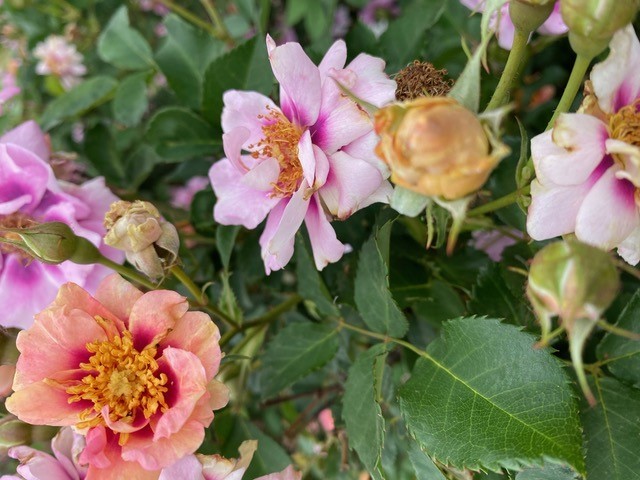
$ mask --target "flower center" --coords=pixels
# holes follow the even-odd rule
[[[640,148],[640,113],[638,109],[640,106],[640,99],[637,99],[635,102],[622,108],[616,113],[610,116],[609,121],[610,137]]]
[[[0,215],[0,239],[5,239],[11,241],[19,241],[20,237],[16,233],[10,232],[3,232],[1,228],[8,228],[12,229],[19,228],[25,228],[34,225],[36,222],[29,216],[19,212],[16,212],[8,215]],[[10,244],[0,241],[0,253],[13,254],[26,261],[29,261],[33,258],[23,250]]]
[[[86,400],[93,402],[93,407],[87,409],[80,414],[80,418],[85,421],[78,424],[78,428],[93,427],[104,422],[101,416],[93,416],[95,412],[100,413],[104,406],[108,406],[110,420],[114,422],[121,420],[132,424],[140,413],[148,420],[159,409],[164,412],[169,408],[163,395],[169,390],[165,385],[168,381],[167,375],[163,373],[157,375],[158,365],[155,357],[158,349],[154,346],[147,346],[139,353],[134,347],[131,332],[125,329],[121,336],[115,336],[112,340],[90,342],[85,346],[92,355],[87,363],[80,363],[80,369],[92,372],[82,378],[81,383],[71,387],[65,391],[72,396],[67,401],[71,403]],[[120,442],[126,442],[126,436],[121,435]],[[100,317],[95,318],[99,323],[106,321]]]
[[[276,159],[281,167],[278,179],[273,185],[274,189],[272,196],[286,197],[291,196],[299,187],[303,175],[302,166],[298,156],[298,144],[303,132],[302,128],[292,123],[279,111],[267,106],[268,113],[258,115],[258,119],[266,119],[267,123],[262,126],[263,138],[254,146],[249,147],[256,150],[251,154],[255,158],[264,157]]]

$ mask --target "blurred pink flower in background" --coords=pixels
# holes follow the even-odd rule
[[[558,118],[553,129],[531,139],[532,155],[537,177],[532,184],[532,199],[527,220],[527,229],[530,236],[538,241],[573,233],[583,242],[609,250],[615,248],[628,263],[635,264],[640,261],[640,134],[639,130],[640,82],[640,43],[631,25],[615,34],[610,46],[610,54],[606,60],[594,66],[591,73],[586,96],[579,113],[563,114]]]
[[[325,432],[329,433],[335,430],[335,424],[331,409],[326,408],[319,412],[318,416],[318,420]]]
[[[499,13],[495,13],[492,17],[490,25],[495,30],[499,45],[504,49],[511,50],[513,43],[515,28],[509,15],[509,5],[507,1],[500,9]],[[560,11],[560,1],[557,1],[550,16],[545,22],[537,31],[539,34],[552,36],[566,34],[568,29],[562,18]],[[485,7],[485,0],[459,0],[464,5],[474,11],[482,12]]]
[[[400,13],[400,9],[397,0],[371,0],[359,11],[359,17],[360,21],[369,27],[378,38],[387,29],[390,19],[397,17]]]
[[[0,477],[0,480],[84,480],[87,474],[87,466],[80,466],[79,459],[80,455],[85,446],[85,436],[75,433],[69,426],[61,429],[51,442],[53,456],[30,447],[24,446],[13,447],[9,449],[9,456],[20,461],[17,471],[18,475],[7,475]]]
[[[17,343],[20,356],[17,363],[12,396],[7,399],[6,408],[24,422],[36,425],[72,426],[86,435],[86,446],[79,458],[82,464],[89,464],[87,475],[94,480],[111,480],[115,471],[122,478],[141,480],[157,480],[161,469],[192,453],[202,444],[206,428],[214,418],[213,411],[226,405],[229,396],[226,387],[214,379],[220,364],[219,331],[208,315],[201,312],[189,312],[187,299],[172,291],[160,290],[143,293],[115,274],[106,278],[98,288],[95,298],[73,283],[63,284],[55,301],[45,310],[38,314],[32,327],[19,333]]]
[[[523,236],[521,232],[515,229],[509,228],[508,235],[504,232],[498,229],[490,230],[477,230],[472,232],[472,239],[470,243],[478,250],[484,251],[491,259],[497,262],[501,260],[503,251],[508,247],[517,243]]]
[[[34,49],[33,55],[40,60],[36,66],[36,73],[40,75],[52,75],[59,78],[62,86],[67,91],[80,82],[79,77],[83,76],[86,72],[86,67],[82,64],[83,56],[77,51],[76,46],[70,43],[62,36],[51,35],[42,42],[38,43]]]
[[[17,83],[17,71],[20,64],[15,60],[10,60],[4,72],[0,73],[1,77],[0,82],[0,114],[2,114],[3,106],[7,101],[19,94],[21,90]]]
[[[341,258],[346,247],[338,240],[330,222],[331,218],[345,219],[358,210],[376,202],[387,202],[391,191],[386,168],[373,152],[377,141],[370,115],[353,100],[343,93],[343,87],[360,99],[379,107],[395,100],[395,84],[384,72],[385,61],[362,53],[345,67],[347,53],[344,41],[335,42],[318,66],[314,65],[298,43],[290,43],[277,47],[271,37],[267,35],[267,47],[273,72],[280,85],[280,108],[259,92],[225,91],[222,117],[224,158],[213,165],[209,175],[217,200],[214,210],[214,220],[223,225],[241,225],[253,230],[267,217],[266,225],[260,240],[266,273],[283,268],[293,256],[295,234],[304,221],[309,233],[316,267],[320,269]]]
[[[103,218],[111,203],[118,200],[106,186],[102,177],[96,178],[81,185],[75,185],[57,180],[49,163],[50,151],[48,140],[35,122],[29,121],[8,132],[0,138],[0,227],[14,228],[40,222],[58,221],[68,224],[76,234],[89,240],[113,261],[123,261],[124,255],[103,244]],[[0,326],[26,328],[32,324],[34,315],[54,299],[59,288],[64,282],[72,281],[91,291],[95,290],[98,284],[110,271],[101,265],[79,265],[67,261],[57,265],[49,265],[30,260],[20,251],[9,245],[0,243],[0,306],[4,312],[0,319]]]
[[[151,11],[159,16],[163,16],[167,15],[170,11],[168,7],[161,2],[157,0],[139,0],[139,4],[142,11]]]
[[[183,187],[173,187],[171,190],[171,205],[177,208],[181,208],[185,210],[189,210],[195,194],[204,189],[209,185],[209,178],[202,176],[195,176],[188,181]]]

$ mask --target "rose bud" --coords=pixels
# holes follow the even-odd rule
[[[476,191],[485,183],[491,172],[508,151],[506,148],[495,148],[489,129],[484,126],[476,115],[453,99],[442,97],[423,97],[407,102],[390,105],[379,110],[375,117],[375,128],[381,139],[375,151],[391,168],[391,179],[395,184],[426,196],[435,196],[450,200],[458,199]]]
[[[156,207],[150,203],[138,200],[133,202],[121,201],[114,202],[105,216],[105,227],[107,231],[105,238],[106,244],[125,252],[127,260],[143,273],[153,280],[162,277],[167,269],[175,264],[178,256],[179,244],[179,238],[176,228],[162,217]]]

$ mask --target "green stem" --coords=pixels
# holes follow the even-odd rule
[[[187,289],[190,293],[193,296],[200,306],[205,306],[208,302],[208,298],[204,293],[182,269],[178,266],[174,264],[169,270]]]
[[[472,217],[477,216],[497,210],[505,207],[517,202],[520,197],[529,193],[530,189],[530,185],[527,185],[502,197],[480,206],[473,209],[467,213],[467,217]]]
[[[157,285],[152,282],[146,277],[131,269],[123,265],[116,263],[105,257],[101,257],[98,261],[98,263],[106,267],[111,269],[125,277],[149,289],[149,290],[153,290],[157,288]]]
[[[338,321],[339,326],[356,332],[369,337],[378,339],[384,342],[389,342],[394,343],[414,352],[419,356],[433,360],[433,358],[426,352],[403,340],[377,333],[358,327],[348,324],[341,317]]]
[[[622,260],[615,259],[614,262],[618,268],[622,269],[622,270],[638,279],[640,279],[640,270],[630,265],[624,261]]]
[[[217,32],[217,36],[222,40],[226,42],[231,46],[233,46],[234,42],[232,37],[229,32],[221,17],[212,0],[200,0],[200,2],[207,13],[211,19],[214,25]]]
[[[582,86],[584,77],[588,69],[593,57],[589,57],[582,55],[577,55],[571,74],[560,101],[552,117],[547,126],[546,130],[550,129],[554,126],[555,122],[559,115],[568,111],[569,111],[578,92]]]
[[[522,71],[526,62],[527,57],[526,52],[528,40],[531,32],[516,29],[514,39],[513,46],[509,54],[505,67],[495,91],[485,110],[493,110],[505,104],[509,97],[510,93]]]
[[[213,36],[222,40],[224,40],[221,34],[214,26],[203,20],[185,8],[171,0],[158,0],[169,9],[191,23],[207,31]]]
[[[604,330],[613,334],[635,341],[640,341],[640,334],[612,325],[603,320],[599,320],[597,325]]]

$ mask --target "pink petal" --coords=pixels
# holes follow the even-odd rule
[[[537,31],[541,34],[546,35],[562,35],[568,32],[568,27],[564,22],[561,14],[560,7],[560,2],[556,2],[554,9],[549,17]]]
[[[361,159],[374,166],[379,170],[384,178],[388,178],[390,174],[389,169],[382,159],[379,158],[375,153],[375,149],[380,139],[376,133],[373,130],[365,135],[360,137],[342,148],[342,151],[354,157]]]
[[[309,235],[315,263],[317,269],[321,270],[329,264],[338,261],[345,252],[345,245],[338,241],[334,230],[321,207],[317,196],[313,195],[305,218],[305,222]]]
[[[239,126],[222,135],[223,147],[225,154],[230,162],[239,172],[244,173],[248,168],[242,161],[242,157],[241,153],[244,144],[246,144],[251,132],[246,128],[242,126]]]
[[[176,324],[172,331],[159,343],[159,355],[164,348],[171,347],[190,352],[197,356],[205,369],[207,379],[211,380],[214,376],[217,373],[222,355],[218,343],[220,336],[219,330],[215,324],[207,314],[200,312],[187,312]]]
[[[265,266],[266,273],[269,274],[273,271],[282,269],[289,261],[293,255],[294,247],[294,238],[292,237],[286,245],[276,254],[271,254],[267,247],[271,241],[282,219],[286,207],[288,203],[289,199],[281,199],[279,203],[275,206],[269,215],[263,232],[259,240],[262,256]]]
[[[243,127],[249,130],[249,135],[244,144],[245,147],[251,144],[256,144],[262,139],[263,135],[262,129],[263,121],[258,118],[258,115],[267,115],[270,109],[277,111],[279,110],[271,99],[259,93],[234,90],[229,90],[224,93],[223,98],[224,106],[221,119],[223,131],[227,133],[238,127]]]
[[[576,185],[584,182],[592,173],[603,159],[606,150],[605,143],[609,135],[606,125],[595,117],[584,114],[561,114],[552,131],[548,131],[533,138],[531,142],[532,156],[537,175],[540,181],[545,184],[550,182],[559,185]]]
[[[217,222],[224,225],[242,225],[246,228],[252,229],[259,225],[280,200],[263,191],[257,191],[247,186],[242,183],[242,175],[226,158],[214,163],[209,172],[209,176],[217,199],[214,209],[214,217]]]
[[[304,180],[300,187],[289,199],[283,212],[282,217],[275,230],[271,239],[266,246],[267,251],[272,255],[279,257],[282,251],[288,251],[287,247],[293,240],[305,217],[309,204],[309,199],[305,197],[308,186]]]
[[[268,35],[267,40],[268,53],[273,72],[280,85],[280,101],[283,113],[293,122],[301,126],[309,126],[315,123],[319,113],[321,97],[321,79],[319,70],[309,58],[298,43],[288,43],[274,48],[270,42]]]
[[[223,383],[214,379],[209,382],[207,386],[207,390],[210,396],[209,401],[209,405],[211,410],[218,410],[224,408],[228,404],[229,400],[229,388]]]
[[[24,213],[28,214],[34,211],[51,185],[55,181],[52,170],[44,161],[29,150],[15,144],[0,144],[0,215],[10,214],[15,212],[19,209]]]
[[[108,406],[104,406],[100,412],[103,420],[107,428],[113,432],[122,433],[131,433],[136,432],[146,427],[151,422],[142,415],[138,415],[134,421],[130,422],[126,420],[122,420],[112,421],[110,417],[110,410]]]
[[[634,197],[635,189],[631,183],[626,180],[617,179],[615,175],[618,167],[614,166],[607,170],[595,184],[586,197],[578,213],[575,232],[579,240],[609,250],[618,246],[640,225],[640,219]]]
[[[296,472],[293,466],[291,465],[284,470],[280,472],[271,474],[264,476],[262,476],[254,480],[302,480],[302,472]]]
[[[314,185],[315,180],[316,162],[311,136],[309,130],[305,130],[298,143],[298,157],[302,167],[303,173],[303,178],[307,181],[308,185]]]
[[[345,67],[356,74],[356,82],[349,90],[357,97],[378,107],[382,107],[391,102],[395,101],[396,82],[390,78],[385,72],[385,64],[384,60],[367,54],[361,53]]]
[[[632,183],[637,187],[640,187],[640,147],[619,140],[611,139],[606,140],[606,149],[608,154],[615,154],[615,156],[623,162],[624,168],[616,173],[616,177],[622,179],[626,179]]]
[[[202,472],[203,466],[195,455],[187,455],[168,467],[162,470],[158,480],[175,480],[179,479],[192,480],[206,480]]]
[[[123,278],[118,274],[111,274],[103,280],[96,291],[95,298],[117,317],[123,321],[128,322],[133,307],[138,300],[142,297],[143,293]]]
[[[249,188],[258,191],[271,193],[273,190],[273,185],[276,183],[280,173],[280,167],[278,161],[274,158],[268,158],[258,163],[241,178],[241,183]]]
[[[87,468],[79,465],[79,457],[86,444],[84,436],[74,432],[71,427],[63,427],[54,438],[51,443],[52,450],[56,458],[64,468],[72,480],[79,480],[85,477]]]
[[[8,453],[10,457],[19,460],[20,464],[17,468],[17,472],[24,478],[30,480],[79,480],[78,476],[73,477],[69,476],[61,464],[52,456],[41,451],[25,446],[14,447],[9,449]]]
[[[383,184],[384,180],[378,169],[363,160],[351,156],[339,150],[329,157],[330,169],[326,184],[320,189],[319,194],[324,201],[331,214],[341,219],[345,219],[364,205],[370,204],[369,197]]]
[[[347,58],[347,50],[345,42],[342,40],[336,40],[325,54],[318,67],[323,84],[328,74],[331,69],[338,69],[336,70],[343,69]]]
[[[36,122],[31,120],[23,123],[11,130],[0,137],[0,143],[10,143],[20,146],[36,155],[41,159],[45,161],[49,161],[50,149],[50,142]]]
[[[610,44],[610,53],[606,60],[595,65],[591,72],[590,77],[600,106],[605,113],[615,113],[622,107],[633,103],[640,95],[640,43],[631,24],[615,33]]]
[[[203,467],[202,472],[204,475],[205,480],[241,480],[245,472],[248,467],[257,448],[257,441],[253,440],[243,441],[239,448],[240,459],[228,459],[224,458],[219,455],[197,455]]]
[[[161,290],[144,293],[133,306],[129,320],[129,329],[132,334],[136,348],[140,351],[148,345],[154,345],[167,335],[168,333],[188,310],[189,306],[187,299],[174,291]]]

